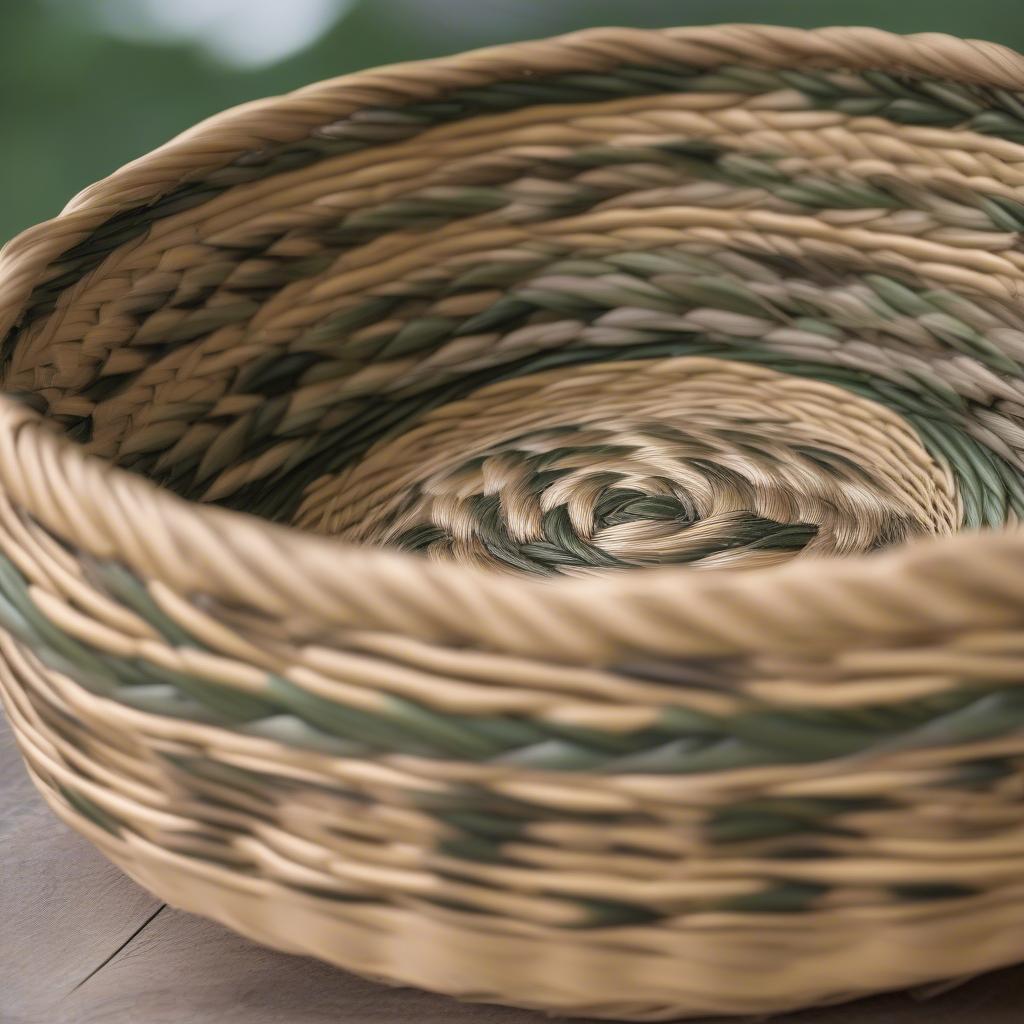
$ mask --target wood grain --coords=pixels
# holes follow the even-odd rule
[[[54,997],[69,991],[137,929],[160,905],[54,817],[35,790],[25,772],[5,718],[0,717],[0,1020],[4,1024],[43,1021]]]
[[[49,813],[27,778],[5,719],[0,714],[0,1024],[262,1024],[558,1024],[532,1012],[460,1003],[442,996],[379,985],[315,961],[263,949],[206,920],[161,906]],[[776,1024],[1019,1024],[1024,1016],[1024,971],[1024,967],[989,974],[924,1001],[900,994],[778,1018]]]

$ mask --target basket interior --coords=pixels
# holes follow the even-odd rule
[[[128,206],[63,255],[43,276],[5,350],[4,389],[31,395],[78,443],[192,500],[215,502],[308,530],[513,572],[575,575],[666,563],[758,567],[803,554],[844,555],[927,535],[1014,523],[1024,507],[1020,232],[1024,224],[1017,142],[1024,134],[1023,101],[1005,90],[868,71],[685,66],[654,58],[592,74],[537,74],[356,111],[294,143],[267,145],[145,204]]]

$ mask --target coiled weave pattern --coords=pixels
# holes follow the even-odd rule
[[[991,44],[862,30],[722,26],[650,32],[609,29],[357,74],[219,115],[80,194],[59,218],[26,232],[0,252],[0,690],[31,774],[54,810],[160,896],[272,944],[397,982],[565,1013],[647,1020],[778,1011],[982,970],[1024,958],[1024,543],[1018,525],[1024,506],[1024,58]]]

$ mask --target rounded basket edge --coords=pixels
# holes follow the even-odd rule
[[[287,833],[293,787],[315,792],[299,810],[317,825],[316,788],[332,783],[378,800],[406,787],[423,803],[400,807],[384,822],[396,844],[436,839],[448,823],[443,797],[472,819],[472,787],[487,782],[495,799],[611,816],[657,808],[665,836],[678,838],[689,826],[671,815],[671,789],[634,767],[567,796],[559,772],[509,761],[470,774],[457,758],[419,779],[415,757],[400,755],[387,765],[361,765],[356,756],[287,750],[287,743],[219,723],[177,727],[76,685],[58,658],[41,668],[0,636],[0,687],[35,779],[53,808],[136,878],[190,911],[210,913],[249,936],[290,951],[312,953],[361,971],[471,998],[517,1002],[561,1012],[652,1020],[692,1013],[773,1012],[1007,963],[1020,953],[1019,887],[1006,882],[1000,891],[933,892],[913,878],[906,896],[863,906],[818,905],[827,884],[767,859],[750,862],[806,912],[806,932],[771,909],[661,918],[654,926],[614,918],[623,908],[590,898],[587,912],[616,922],[591,934],[569,927],[517,871],[488,873],[486,841],[470,848],[472,878],[510,887],[493,918],[459,908],[454,881],[426,918],[417,900],[433,895],[401,853],[368,867],[355,881],[385,898],[346,905],[344,888],[321,898],[331,846],[313,852]],[[820,654],[861,660],[892,657],[909,699],[953,687],[961,660],[990,653],[993,634],[1012,650],[1024,615],[1024,535],[1014,529],[918,541],[895,550],[833,561],[801,560],[764,569],[705,574],[668,566],[596,579],[540,582],[339,543],[237,512],[191,503],[81,450],[18,400],[0,399],[0,528],[26,541],[45,569],[79,558],[129,571],[128,592],[179,598],[229,628],[240,614],[255,635],[263,619],[282,675],[289,649],[306,654],[335,633],[378,634],[452,649],[444,655],[507,654],[567,671],[618,666],[637,654],[679,659],[698,676],[703,659],[780,655],[780,679],[794,653],[813,668]],[[36,275],[83,233],[118,209],[124,197],[156,199],[180,175],[223,155],[213,144],[226,132],[241,149],[289,130],[292,118],[337,113],[355,94],[429,89],[433,67],[455,77],[550,62],[577,51],[583,61],[617,60],[642,47],[683,46],[698,60],[766,52],[765,59],[918,68],[1024,88],[1024,58],[996,46],[929,35],[905,38],[865,29],[790,30],[753,26],[721,26],[659,33],[609,29],[351,76],[219,115],[85,192],[60,217],[21,236],[0,253],[0,329],[17,320]],[[933,786],[970,805],[974,780],[954,775],[964,764],[981,774],[1001,749],[970,732],[944,734],[937,710],[939,749],[907,750],[898,770],[841,758],[835,772],[864,770],[870,797],[905,787],[912,801]],[[696,804],[739,801],[769,778],[785,799],[813,806],[830,773],[791,781],[775,776],[770,762],[719,793],[707,776],[692,776]],[[461,734],[468,697],[453,685],[449,727],[396,700],[387,711],[453,745],[491,741]],[[521,712],[553,726],[551,746],[578,740],[593,709],[563,694],[556,705]],[[51,599],[46,609],[77,639],[95,628],[99,643],[124,658],[154,639],[142,629],[125,641]],[[210,804],[203,819],[190,799],[176,804],[151,787],[157,762],[171,774],[170,791],[187,775]],[[242,655],[235,666],[193,662],[258,703],[261,691]],[[910,673],[899,658],[916,646],[951,655],[951,668]],[[240,819],[217,815],[218,788],[232,782],[243,778]],[[595,852],[583,848],[567,882],[592,895]],[[628,946],[636,998],[617,991],[616,957]],[[1009,879],[1013,837],[998,837],[986,854]],[[693,698],[703,706],[732,696],[728,677]],[[0,621],[16,635],[23,609],[2,607]],[[241,837],[203,859],[242,818]],[[1014,800],[1013,778],[992,784],[1000,800]],[[121,812],[137,815],[138,830],[111,828]],[[269,773],[268,792],[253,796],[252,774]],[[871,836],[874,807],[843,808],[864,816]],[[871,887],[871,862],[858,865],[860,883]],[[228,778],[202,773],[206,754]],[[623,702],[623,722],[648,722]],[[719,958],[700,972],[702,952],[712,947]],[[520,907],[555,924],[518,919]],[[160,848],[161,836],[197,856]],[[845,988],[828,974],[842,959]],[[893,858],[922,856],[895,843]],[[773,960],[763,950],[784,930]],[[260,863],[267,878],[237,868]],[[796,978],[784,968],[802,956]],[[752,970],[761,987],[745,990]]]

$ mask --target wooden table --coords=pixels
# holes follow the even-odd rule
[[[399,1022],[414,1024],[552,1024],[549,1018],[531,1012],[467,1004],[414,990],[383,987],[315,961],[265,950],[208,921],[162,906],[52,815],[27,779],[6,721],[0,715],[0,1024],[377,1024]],[[779,1018],[777,1024],[1018,1024],[1024,1021],[1024,967],[989,974],[922,1002],[901,994]]]

